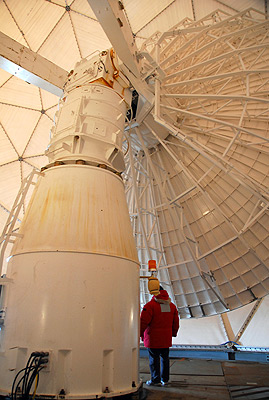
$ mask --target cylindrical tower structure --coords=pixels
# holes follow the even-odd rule
[[[49,352],[49,362],[46,368],[40,372],[38,394],[78,399],[110,397],[136,391],[139,386],[138,368],[139,324],[139,271],[137,255],[130,222],[123,185],[119,172],[123,169],[123,158],[121,147],[126,108],[123,92],[127,87],[121,87],[121,93],[113,89],[114,63],[112,67],[112,79],[108,82],[107,76],[111,65],[111,52],[105,52],[92,60],[80,63],[68,82],[51,142],[47,152],[50,163],[43,171],[36,186],[14,246],[7,274],[13,281],[9,288],[5,323],[1,333],[0,382],[1,395],[10,392],[13,380],[17,372],[24,367],[30,354],[36,351]]]

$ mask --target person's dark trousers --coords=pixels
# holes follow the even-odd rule
[[[169,380],[169,348],[148,348],[149,358],[149,364],[151,375],[151,379],[154,383],[158,383],[162,381],[164,382],[168,382]],[[160,362],[161,359],[161,364]]]

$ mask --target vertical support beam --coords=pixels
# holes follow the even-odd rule
[[[233,341],[234,335],[234,333],[229,320],[227,313],[223,313],[219,315],[225,332],[226,337],[228,341]]]

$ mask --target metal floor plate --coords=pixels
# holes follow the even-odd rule
[[[229,386],[230,395],[232,400],[239,400],[243,399],[250,400],[269,399],[269,386],[267,387],[247,386],[231,386],[230,388]]]
[[[170,385],[166,387],[150,386],[146,386],[145,382],[150,378],[148,359],[144,357],[140,359],[140,377],[144,383],[144,387],[147,393],[147,400],[170,400],[174,399],[187,400],[243,400],[245,399],[250,400],[269,399],[269,364],[252,362],[226,361],[191,359],[170,359]]]

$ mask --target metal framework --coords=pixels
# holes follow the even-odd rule
[[[144,67],[145,79],[155,78],[154,120],[166,130],[166,136],[156,131],[151,121],[146,118],[138,126],[128,127],[129,144],[134,153],[130,162],[132,174],[140,184],[147,177],[153,177],[151,186],[154,201],[139,206],[132,211],[142,221],[141,209],[146,214],[153,213],[158,217],[159,238],[165,255],[159,269],[160,273],[166,272],[167,285],[171,287],[181,318],[200,317],[234,309],[266,295],[269,289],[268,238],[268,211],[269,203],[268,180],[268,142],[269,36],[269,25],[264,15],[252,9],[231,16],[219,10],[196,22],[186,18],[170,31],[150,37],[142,48],[143,52],[149,51],[155,61]],[[134,232],[144,238],[144,253],[148,257],[152,256],[146,240],[153,224],[134,225]],[[139,205],[138,185],[134,190],[135,205]],[[142,193],[145,198],[149,187],[144,184]],[[144,140],[151,135],[151,146]],[[132,189],[128,186],[129,198]],[[141,165],[134,170],[135,163]],[[230,341],[233,335],[227,334]],[[143,295],[142,302],[147,300]]]
[[[100,16],[100,23],[104,27],[107,15],[111,21],[107,34],[117,53],[123,52],[121,68],[139,94],[136,119],[127,124],[126,133],[129,149],[126,155],[127,168],[123,176],[126,186],[126,194],[141,264],[141,273],[146,274],[146,266],[148,258],[157,258],[159,278],[177,305],[182,318],[201,317],[231,310],[267,295],[269,288],[269,258],[268,209],[269,205],[268,136],[269,45],[268,22],[265,15],[255,10],[251,9],[232,15],[219,10],[200,20],[185,18],[169,31],[155,34],[145,41],[138,52],[123,8],[111,0],[102,1],[107,13]],[[75,21],[76,12],[72,2],[60,6],[62,12],[51,33],[64,21],[72,26],[74,46],[79,57],[86,57]],[[149,299],[146,286],[146,280],[142,280],[141,305]],[[37,47],[37,52],[46,48],[51,38],[49,32]],[[43,106],[40,89],[41,114],[35,126],[51,111]],[[13,145],[16,156],[22,165],[25,160],[24,153],[20,153]],[[16,19],[12,17],[30,50],[30,46]],[[12,139],[2,126],[6,137],[12,144]],[[96,12],[100,12],[101,3],[96,5]],[[82,14],[87,21],[92,17]],[[8,4],[4,0],[4,5],[9,11]],[[9,78],[3,85],[9,85]]]

